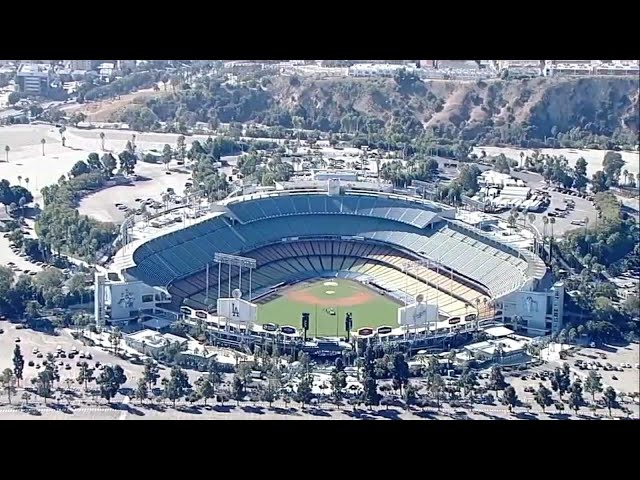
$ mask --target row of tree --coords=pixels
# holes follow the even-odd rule
[[[119,168],[119,173],[130,175],[133,173],[137,160],[134,147],[129,141],[127,147],[116,159],[111,153],[104,153],[101,158],[97,153],[91,153],[86,160],[80,160],[73,166],[68,177],[62,176],[56,184],[47,186],[42,189],[44,207],[36,222],[36,229],[38,236],[49,249],[58,252],[64,251],[81,258],[92,259],[110,245],[114,239],[117,231],[116,226],[110,223],[100,222],[78,213],[76,206],[80,198],[88,192],[96,190],[104,186],[113,175],[114,169]]]

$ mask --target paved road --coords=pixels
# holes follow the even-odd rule
[[[272,419],[300,420],[396,419],[403,420],[436,419],[502,419],[506,420],[523,419],[604,419],[608,418],[605,412],[600,412],[597,417],[584,408],[577,417],[569,411],[559,415],[551,411],[543,414],[540,408],[516,408],[512,414],[504,406],[479,406],[472,409],[452,408],[445,405],[440,410],[432,409],[406,411],[395,408],[386,409],[382,407],[370,410],[360,409],[355,412],[350,408],[337,409],[333,407],[320,409],[307,407],[304,412],[298,407],[289,408],[280,402],[275,404],[270,408],[266,405],[243,404],[238,407],[232,403],[205,407],[198,405],[194,407],[184,404],[178,405],[175,409],[168,404],[160,406],[143,406],[125,401],[119,404],[93,406],[69,407],[62,405],[52,409],[52,405],[44,406],[40,403],[29,411],[21,411],[18,406],[0,406],[0,419],[29,419],[35,418],[58,419],[97,419],[120,420],[162,419],[167,420],[199,419],[242,420]],[[614,412],[614,419],[627,417],[619,412]]]

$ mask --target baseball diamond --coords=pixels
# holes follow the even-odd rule
[[[310,334],[317,336],[346,336],[345,325],[345,314],[350,311],[353,315],[353,330],[364,327],[395,326],[395,324],[390,324],[397,314],[397,309],[401,305],[398,301],[374,291],[366,286],[354,281],[340,279],[331,286],[335,294],[327,295],[325,282],[321,280],[297,285],[283,290],[278,298],[266,302],[258,307],[258,322],[299,326],[302,312],[310,313]]]

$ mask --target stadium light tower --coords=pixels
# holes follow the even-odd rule
[[[242,291],[242,269],[246,267],[249,271],[249,301],[252,301],[252,270],[256,268],[257,261],[252,258],[232,255],[216,252],[214,255],[214,262],[218,264],[218,299],[221,295],[221,275],[222,265],[228,265],[228,296],[231,297],[231,292],[232,288],[231,283],[232,267],[238,267],[239,273],[239,283],[238,288]],[[206,303],[208,303],[209,293],[209,264],[207,264],[206,287]]]

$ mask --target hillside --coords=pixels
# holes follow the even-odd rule
[[[422,123],[425,129],[447,130],[454,127],[462,131],[464,138],[471,140],[478,136],[484,136],[491,127],[512,126],[530,127],[528,138],[543,139],[547,136],[568,132],[576,127],[591,133],[610,136],[616,129],[637,135],[639,126],[638,113],[638,80],[619,78],[552,79],[541,78],[515,81],[467,82],[441,81],[415,82],[407,87],[399,85],[392,79],[362,79],[302,80],[299,86],[292,86],[287,78],[278,78],[268,89],[275,103],[293,113],[302,107],[309,117],[322,116],[338,122],[349,110],[382,120],[389,127],[394,110],[403,110]]]
[[[348,78],[316,79],[304,77],[273,76],[249,77],[233,85],[209,78],[202,78],[194,85],[146,102],[147,109],[138,107],[113,120],[131,121],[144,117],[148,129],[157,120],[190,126],[198,122],[252,122],[289,128],[293,126],[323,131],[391,135],[397,141],[408,141],[424,133],[437,138],[488,144],[509,144],[527,147],[572,147],[612,148],[611,143],[634,147],[637,143],[639,87],[638,79],[609,77],[562,79],[495,80],[483,82],[435,81],[422,82],[408,75],[401,78],[387,79],[364,79]]]

